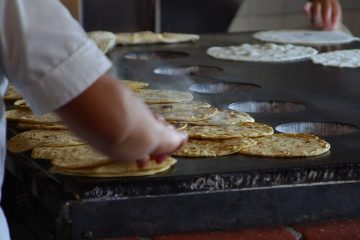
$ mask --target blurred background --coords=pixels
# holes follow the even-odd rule
[[[62,0],[65,5],[69,8],[71,12],[83,25],[87,31],[98,30],[107,30],[117,32],[151,30],[160,32],[162,31],[183,32],[204,33],[247,31],[267,29],[301,28],[310,26],[308,19],[303,14],[303,6],[306,0]],[[342,0],[344,25],[355,35],[360,36],[360,26],[356,23],[360,22],[360,0]]]
[[[308,19],[304,17],[302,9],[305,2],[304,0],[245,0],[237,13],[235,18],[230,26],[229,31],[248,31],[265,29],[288,28],[300,28],[305,26],[309,27],[310,25]],[[360,25],[358,24],[360,21],[360,0],[340,0],[343,10],[343,21],[346,26],[354,35],[359,36],[360,34]]]

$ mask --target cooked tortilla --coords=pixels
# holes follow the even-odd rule
[[[181,42],[196,41],[199,39],[199,35],[192,34],[172,33],[156,33],[149,31],[143,31],[141,32],[123,33],[119,33],[115,34],[116,36],[116,42],[117,44],[126,45],[147,44],[164,43],[176,43]]]
[[[228,155],[238,152],[241,149],[255,144],[256,142],[255,140],[248,138],[230,138],[232,139],[218,140],[203,140],[189,139],[184,148],[174,154],[175,156],[192,157],[212,157]]]
[[[56,173],[68,175],[72,175],[92,177],[121,177],[142,176],[151,175],[166,171],[167,170],[176,163],[176,159],[170,157],[164,160],[161,164],[157,164],[155,161],[149,161],[149,163],[141,169],[139,169],[135,161],[129,162],[114,162],[103,165],[96,167],[75,169],[61,168],[55,166],[50,169],[51,173]]]
[[[138,97],[142,98],[146,103],[166,103],[183,102],[190,101],[194,98],[190,92],[186,92],[169,90],[165,90],[145,89],[140,89],[135,92],[135,93]]]
[[[24,152],[33,149],[37,147],[46,146],[67,146],[84,144],[84,141],[75,136],[73,133],[67,130],[31,130],[24,132],[20,133],[14,136],[8,141],[7,148],[10,152],[17,153]]]
[[[38,124],[45,123],[59,123],[60,119],[56,114],[52,113],[47,114],[39,116],[32,113],[32,111],[24,109],[16,109],[12,110],[6,111],[6,116],[7,120],[15,122],[30,123]]]
[[[224,139],[242,137],[256,137],[273,134],[273,128],[265,124],[258,123],[254,122],[250,122],[248,123],[241,123],[237,125],[219,126],[188,126],[184,131],[188,132],[189,138],[204,139]]]
[[[299,133],[290,134],[280,133],[282,134],[277,134],[255,138],[257,142],[255,145],[250,146],[246,148],[242,148],[239,152],[243,154],[249,155],[269,157],[301,157],[316,156],[325,153],[330,150],[330,144],[324,140],[314,135],[309,134]]]

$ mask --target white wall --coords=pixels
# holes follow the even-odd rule
[[[240,9],[229,30],[233,32],[238,31],[248,31],[266,29],[270,29],[301,28],[310,26],[309,22],[303,13],[303,6],[306,0],[245,0],[242,7]],[[340,0],[343,10],[343,22],[355,36],[360,36],[360,0]]]

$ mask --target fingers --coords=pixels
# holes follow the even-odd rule
[[[327,30],[332,30],[333,28],[333,23],[331,19],[332,15],[332,5],[329,1],[325,1],[321,7],[322,24],[321,28]]]
[[[310,2],[306,2],[306,4],[305,4],[303,9],[305,14],[306,14],[307,17],[311,18],[311,11],[312,3]]]
[[[158,163],[160,163],[164,161],[168,156],[182,148],[185,144],[187,140],[187,134],[183,132],[179,132],[177,131],[172,127],[165,127],[162,133],[159,137],[160,143],[155,150],[155,151],[152,152],[151,157],[153,159]]]
[[[311,21],[313,25],[317,28],[322,28],[322,24],[321,7],[321,3],[316,1],[312,3],[311,12]]]
[[[333,24],[333,28],[337,28],[340,23],[341,23],[342,19],[342,12],[340,4],[338,1],[334,1],[333,3],[332,12],[331,20]]]
[[[148,163],[150,161],[150,157],[145,157],[136,161],[137,165],[137,166],[139,169],[143,169]]]
[[[325,30],[332,30],[338,26],[341,21],[342,15],[341,6],[338,0],[315,0],[312,2],[307,2],[304,6],[304,10],[305,14],[309,17],[313,25],[317,28]]]

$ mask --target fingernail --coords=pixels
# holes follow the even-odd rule
[[[158,156],[154,158],[155,162],[159,164],[163,162],[168,156],[166,155],[160,155],[162,156]]]

